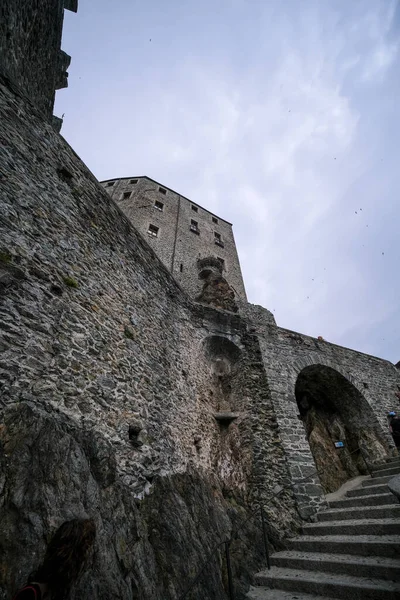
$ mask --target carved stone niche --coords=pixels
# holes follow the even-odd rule
[[[239,417],[238,413],[234,412],[231,402],[232,398],[231,390],[232,376],[234,379],[235,367],[241,355],[241,351],[239,347],[227,337],[219,335],[211,335],[204,340],[204,349],[206,357],[210,365],[211,383],[214,390],[213,396],[216,401],[214,417],[221,427],[227,427],[233,421]]]

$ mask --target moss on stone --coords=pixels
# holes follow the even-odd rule
[[[135,340],[135,335],[133,331],[127,326],[125,326],[124,330],[124,334],[127,339]]]
[[[0,262],[4,263],[8,263],[11,262],[12,255],[7,251],[0,251]]]
[[[78,282],[73,278],[69,276],[64,276],[63,279],[64,283],[69,287],[76,288],[78,288]]]

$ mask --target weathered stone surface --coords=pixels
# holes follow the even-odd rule
[[[0,548],[2,581],[8,584],[0,593],[0,598],[9,598],[11,591],[21,584],[43,554],[50,531],[69,518],[94,516],[98,530],[97,543],[93,564],[75,592],[75,598],[158,599],[175,598],[184,590],[189,575],[197,569],[207,552],[229,533],[235,520],[245,514],[231,508],[218,491],[218,482],[214,488],[193,472],[159,478],[144,501],[138,504],[128,489],[108,475],[115,475],[115,457],[112,444],[100,438],[95,431],[82,429],[71,419],[50,408],[46,410],[34,403],[22,402],[6,409],[0,431],[1,451],[0,509],[2,516],[0,526]],[[202,597],[212,599],[218,589],[224,594],[218,571],[214,567],[201,584]],[[251,534],[258,535],[252,527]]]
[[[295,492],[301,514],[309,517],[311,508],[319,505],[323,500],[323,491],[321,486],[320,493],[308,498],[302,494],[303,468],[317,469],[307,438],[306,429],[301,419],[300,411],[296,397],[296,384],[303,370],[313,367],[319,370],[327,370],[335,375],[330,389],[336,400],[336,407],[341,393],[347,400],[341,406],[342,415],[349,419],[356,434],[355,441],[361,449],[361,453],[369,465],[380,462],[386,453],[395,454],[394,444],[389,433],[386,415],[396,402],[395,393],[400,382],[398,371],[392,363],[301,334],[274,326],[270,319],[270,314],[267,310],[263,324],[261,319],[262,307],[256,307],[257,331],[278,426],[279,436],[284,448],[285,455],[290,465],[294,464],[301,467],[301,472],[292,473]],[[357,459],[358,472],[363,472],[365,467],[364,459]],[[246,319],[250,321],[253,307],[248,305]],[[319,486],[319,479],[317,475],[308,482]],[[343,381],[338,384],[341,376]]]
[[[202,293],[195,299],[199,302],[211,305],[221,309],[228,310],[232,312],[238,312],[238,307],[235,298],[235,293],[224,278],[218,274],[211,273],[206,279],[204,283]]]
[[[67,86],[67,75],[66,71],[69,65],[70,57],[60,50],[62,33],[64,8],[77,12],[77,0],[42,0],[38,2],[28,2],[24,0],[2,0],[0,8],[0,75],[6,78],[39,110],[44,117],[51,121],[55,94],[55,90]]]
[[[5,144],[0,160],[2,177],[1,249],[12,269],[20,269],[25,276],[0,293],[2,450],[3,465],[1,519],[4,535],[4,561],[0,570],[0,598],[6,599],[41,558],[45,544],[55,527],[68,518],[87,514],[96,518],[99,529],[96,569],[89,572],[75,598],[89,597],[101,584],[105,598],[175,599],[208,553],[240,520],[247,518],[256,500],[265,504],[271,540],[278,547],[285,535],[299,527],[299,518],[290,486],[276,499],[269,501],[273,487],[290,485],[290,476],[276,428],[276,420],[257,337],[249,333],[247,323],[238,315],[193,303],[66,143],[22,98],[3,86],[0,97],[0,121]],[[251,521],[233,545],[233,568],[241,590],[263,556],[261,545],[253,542],[261,532],[259,520]],[[214,560],[192,597],[222,598],[219,560]],[[227,409],[240,415],[228,426],[220,426],[213,415]],[[132,440],[129,427],[141,428]]]
[[[390,480],[389,480],[388,484],[387,484],[391,492],[400,500],[400,475],[396,475]]]
[[[364,469],[363,456],[369,465],[395,451],[385,420],[400,386],[400,372],[390,363],[277,327],[272,312],[247,304],[230,224],[217,218],[171,190],[167,222],[176,224],[166,237],[144,239],[67,144],[52,128],[50,116],[55,87],[65,84],[68,57],[59,51],[63,6],[76,11],[76,0],[47,0],[43,3],[5,3],[1,17],[9,56],[0,62],[1,194],[0,229],[0,533],[0,600],[5,600],[39,562],[52,531],[66,519],[82,516],[94,517],[99,531],[94,561],[72,598],[177,600],[210,552],[245,522],[230,544],[237,595],[240,599],[263,557],[258,503],[264,507],[272,546],[280,548],[285,537],[299,528],[299,516],[309,520],[324,500],[316,465],[325,489]],[[227,584],[221,545],[189,598],[225,599]],[[142,177],[135,207],[143,209],[142,224],[153,220],[159,185]],[[346,450],[338,461],[329,444],[338,436],[358,445],[361,452],[355,461]],[[137,183],[119,180],[113,195],[131,219],[123,194]],[[214,257],[209,244],[215,249],[215,225],[221,228],[224,245]],[[302,393],[311,395],[315,412],[301,413]],[[198,228],[190,229],[192,215],[198,215]],[[220,414],[232,415],[236,418],[215,419]],[[198,304],[193,301],[205,284]],[[323,410],[333,405],[326,419]]]
[[[116,202],[154,250],[163,263],[186,292],[193,298],[200,294],[203,286],[201,278],[201,262],[208,258],[218,259],[222,268],[221,273],[233,289],[237,299],[247,300],[231,224],[222,218],[217,216],[178,193],[148,177],[134,177],[103,181],[102,185],[112,198]],[[158,228],[157,237],[148,234],[150,224]],[[190,227],[193,220],[198,225]],[[219,241],[214,234],[221,236]]]

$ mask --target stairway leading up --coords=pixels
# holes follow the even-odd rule
[[[394,475],[400,473],[400,458],[391,458],[373,470],[371,477],[363,480],[360,486],[347,492],[344,498],[330,501],[329,508],[318,512],[316,523],[306,524],[299,537],[288,540],[288,550],[279,552],[271,556],[271,569],[260,572],[256,575],[257,587],[252,587],[246,597],[251,600],[400,600],[400,504],[386,484]]]

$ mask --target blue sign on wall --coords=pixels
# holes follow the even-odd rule
[[[344,447],[344,442],[340,441],[336,442],[334,444],[336,448],[340,448]]]

